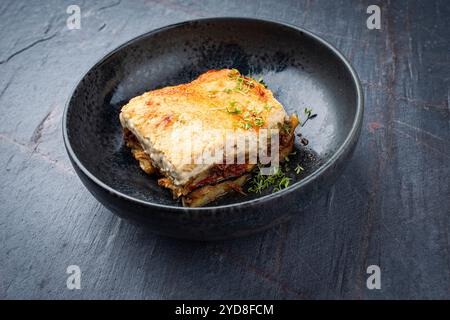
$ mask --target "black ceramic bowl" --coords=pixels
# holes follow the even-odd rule
[[[241,236],[256,232],[285,221],[301,211],[329,189],[346,164],[356,144],[361,128],[363,109],[362,91],[356,74],[344,57],[332,46],[313,34],[298,27],[277,22],[243,18],[214,18],[185,22],[155,30],[134,39],[114,50],[91,68],[78,84],[67,104],[63,118],[64,141],[73,166],[84,184],[97,199],[114,213],[146,225],[155,233],[182,238],[209,240]],[[121,107],[131,98],[149,90],[189,82],[208,69],[236,68],[243,73],[261,77],[290,114],[296,112],[302,119],[305,108],[312,108],[317,117],[309,121],[298,130],[310,141],[307,148],[296,142],[297,153],[290,157],[290,164],[303,166],[306,170],[298,175],[290,169],[291,185],[279,192],[247,195],[231,194],[206,207],[198,208],[183,208],[180,202],[173,199],[169,191],[157,185],[157,180],[142,171],[123,142],[122,131],[118,117]]]

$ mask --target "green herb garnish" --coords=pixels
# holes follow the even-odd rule
[[[287,134],[289,134],[291,130],[291,128],[290,124],[286,123],[285,122],[282,126],[281,124],[281,131],[282,131]]]
[[[304,172],[304,168],[302,167],[301,167],[298,163],[294,170],[296,173],[296,174],[300,174],[303,170]]]
[[[238,107],[229,108],[227,107],[226,109],[228,113],[235,114],[240,114],[242,112],[240,108]]]
[[[277,186],[274,187],[273,192],[276,192],[288,187],[290,183],[290,178],[286,176],[283,176],[280,181],[279,181]]]
[[[249,192],[260,193],[264,190],[270,187],[273,187],[273,192],[275,192],[288,187],[290,183],[291,179],[287,177],[280,167],[276,167],[272,175],[262,175],[260,171],[255,175],[251,181],[251,186],[248,190]]]
[[[265,109],[270,111],[273,107],[272,105],[266,104],[264,107]]]
[[[299,121],[302,127],[305,125],[308,120],[313,119],[318,115],[316,114],[312,114],[312,109],[306,108],[305,107],[304,112],[306,116],[306,120],[303,122],[302,123],[299,119]]]
[[[243,120],[248,121],[252,120],[251,119],[251,115],[247,110],[243,115]]]
[[[263,110],[258,110],[254,108],[256,107],[251,107],[247,109],[252,113],[252,114],[257,115],[261,113],[262,111]]]
[[[308,117],[311,116],[312,110],[312,109],[305,108],[304,111],[304,112]]]
[[[254,124],[259,127],[260,127],[264,125],[264,120],[262,118],[258,117],[256,119],[255,117]]]
[[[249,91],[247,90],[246,89],[244,85],[244,78],[242,77],[238,77],[237,80],[237,84],[235,88],[236,91],[241,92],[245,92],[245,93]]]
[[[241,127],[246,130],[248,130],[252,128],[252,124],[248,122],[241,122]]]
[[[236,79],[237,83],[235,88],[233,90],[237,92],[244,93],[244,94],[249,92],[248,91],[255,85],[250,81],[244,78],[246,77],[241,76],[238,70],[236,69],[232,69],[232,72],[228,73],[228,77],[232,79]],[[231,91],[227,92],[230,93]]]

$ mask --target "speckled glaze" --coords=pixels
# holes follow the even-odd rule
[[[125,218],[148,225],[149,230],[161,234],[181,238],[204,240],[221,239],[242,236],[262,230],[287,220],[307,206],[329,189],[339,175],[352,153],[360,133],[363,110],[362,93],[358,78],[349,64],[337,50],[316,36],[300,28],[276,22],[242,18],[215,18],[184,22],[155,30],[132,40],[113,51],[99,62],[82,78],[68,102],[63,119],[63,131],[65,144],[72,163],[83,183],[97,199],[113,212]],[[231,194],[203,208],[183,208],[178,200],[173,199],[169,191],[158,186],[156,178],[148,176],[141,170],[123,142],[122,131],[118,118],[120,109],[130,98],[156,88],[188,82],[208,69],[237,68],[243,73],[262,77],[289,114],[296,113],[304,119],[304,107],[312,108],[318,116],[297,130],[310,141],[307,147],[296,144],[297,153],[289,159],[294,167],[298,162],[306,169],[301,175],[289,172],[292,182],[288,188],[276,193],[251,194],[247,196]]]

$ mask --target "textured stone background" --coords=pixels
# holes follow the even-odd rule
[[[2,0],[0,7],[0,298],[355,298],[449,298],[450,129],[449,90],[449,61],[450,7],[447,1],[379,1],[382,9],[382,30],[366,29],[366,9],[373,1],[329,1],[325,0],[283,1],[176,1],[28,1]],[[62,143],[61,118],[64,104],[77,80],[102,56],[125,41],[152,29],[189,19],[215,16],[248,16],[280,20],[304,27],[327,39],[345,54],[358,72],[365,92],[366,110],[362,135],[354,157],[335,187],[313,207],[290,222],[261,234],[239,240],[210,243],[178,241],[155,236],[114,216],[99,204],[81,184],[70,165]],[[382,272],[382,289],[370,291],[366,287],[366,267],[372,264],[380,265]],[[66,290],[66,267],[72,264],[80,265],[82,290]],[[79,4],[82,14],[82,30],[68,30],[66,9],[69,4]]]

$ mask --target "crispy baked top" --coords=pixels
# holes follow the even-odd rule
[[[258,133],[261,128],[276,128],[283,123],[287,115],[283,107],[274,97],[271,91],[262,84],[251,78],[243,76],[235,69],[209,70],[190,83],[167,87],[147,92],[130,100],[122,109],[120,119],[123,127],[129,129],[139,141],[156,166],[177,185],[185,184],[191,178],[210,167],[208,164],[189,164],[186,160],[186,155],[198,155],[224,145],[224,134],[237,136],[247,133]]]

